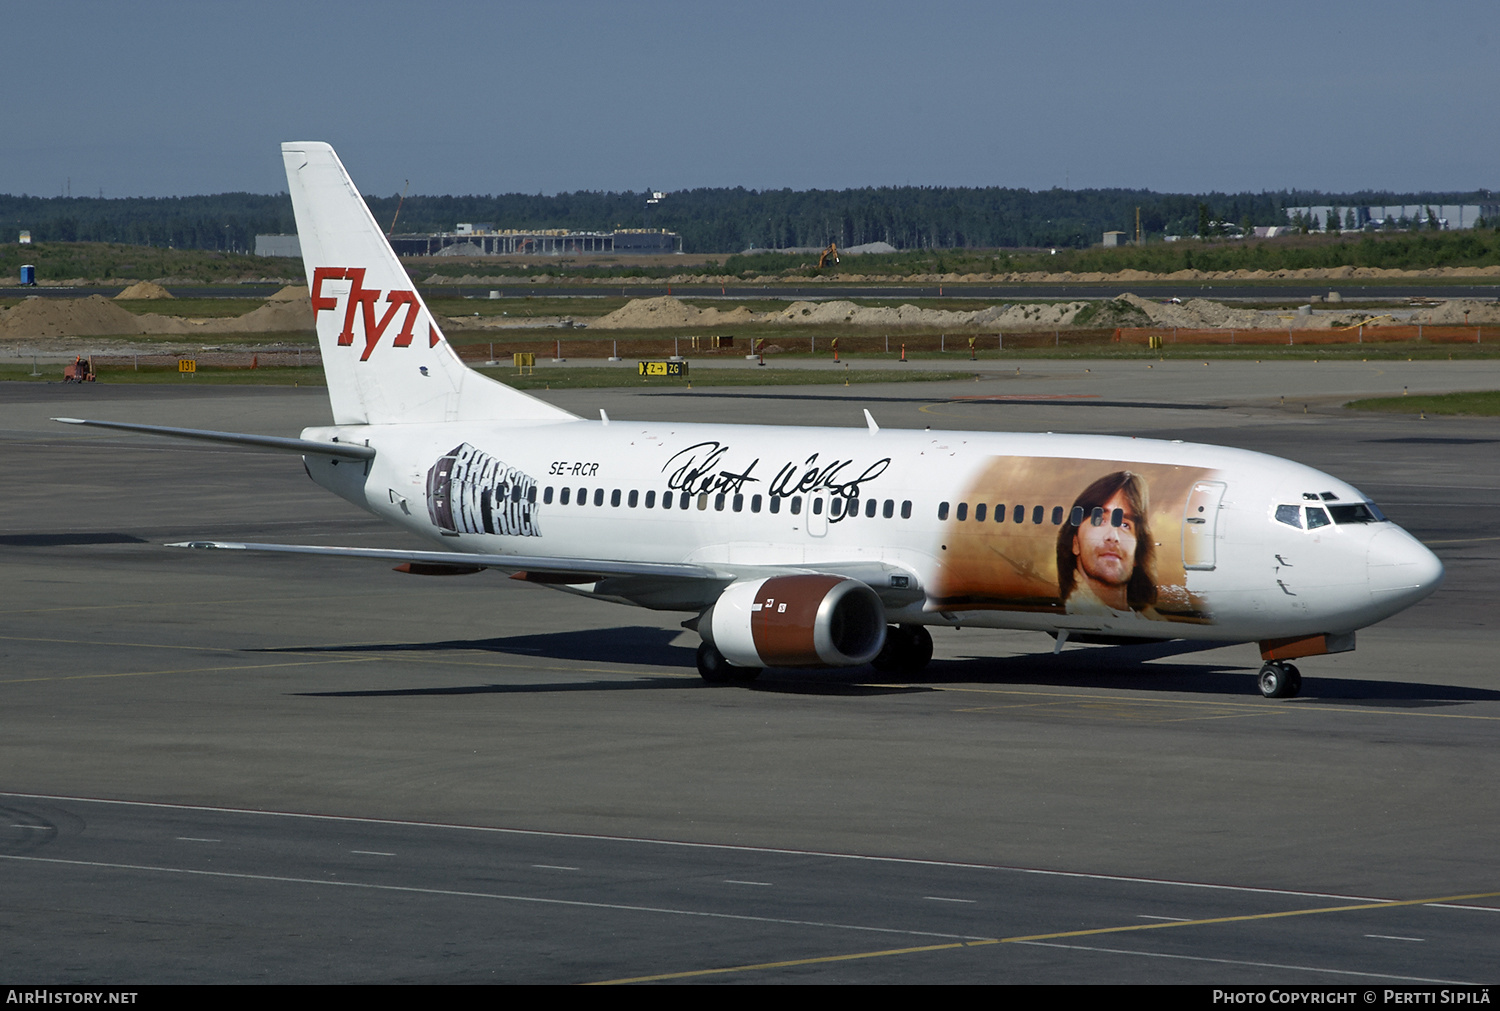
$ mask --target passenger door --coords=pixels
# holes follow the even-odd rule
[[[1188,497],[1183,519],[1182,540],[1182,553],[1184,568],[1188,570],[1213,570],[1216,566],[1217,518],[1226,486],[1223,482],[1211,481],[1195,482]]]

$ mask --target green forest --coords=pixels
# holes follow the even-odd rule
[[[1289,225],[1285,208],[1300,205],[1492,203],[1489,193],[1327,193],[1299,191],[1228,194],[1163,194],[1144,190],[1110,189],[1032,191],[1012,188],[883,187],[808,191],[721,188],[678,191],[651,205],[645,192],[581,192],[546,195],[451,196],[365,197],[378,221],[388,225],[400,210],[397,232],[451,231],[458,222],[484,223],[503,228],[563,228],[586,230],[651,227],[680,233],[686,253],[740,254],[748,250],[887,242],[898,250],[1088,248],[1108,229],[1133,233],[1138,206],[1145,235],[1213,233],[1224,226]],[[253,251],[255,234],[294,232],[295,226],[288,196],[231,193],[208,196],[151,198],[35,197],[0,194],[0,237],[10,243],[24,229],[38,242],[103,242],[232,253]]]

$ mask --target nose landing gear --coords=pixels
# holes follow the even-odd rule
[[[1267,698],[1293,698],[1300,692],[1302,682],[1300,672],[1296,666],[1287,662],[1272,661],[1263,665],[1258,674],[1258,686],[1262,695]]]

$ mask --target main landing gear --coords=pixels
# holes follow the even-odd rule
[[[933,640],[927,628],[921,625],[888,626],[885,643],[881,651],[871,662],[875,669],[882,672],[899,673],[915,673],[923,669],[931,659],[933,651]]]
[[[1302,679],[1297,666],[1286,662],[1272,661],[1263,665],[1258,676],[1258,687],[1265,698],[1291,698],[1297,696],[1302,686]]]
[[[760,674],[762,669],[757,667],[741,667],[730,664],[717,648],[705,642],[698,647],[696,658],[698,672],[706,683],[747,683],[755,680]]]

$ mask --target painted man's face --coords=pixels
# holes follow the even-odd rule
[[[1133,572],[1137,540],[1135,530],[1135,518],[1131,513],[1131,507],[1123,492],[1116,492],[1104,505],[1100,521],[1096,526],[1092,516],[1086,518],[1075,534],[1073,548],[1081,572],[1091,581],[1108,586],[1117,587],[1126,585]],[[1120,521],[1118,526],[1113,522],[1118,512]]]

